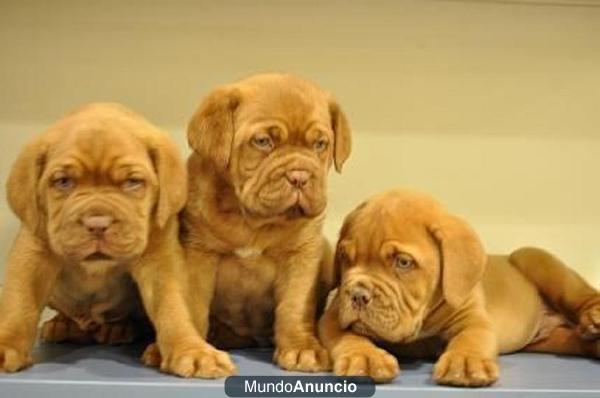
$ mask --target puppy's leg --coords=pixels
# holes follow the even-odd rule
[[[296,371],[315,372],[329,370],[330,366],[327,350],[322,347],[316,336],[316,308],[317,294],[316,290],[318,282],[320,254],[308,252],[302,252],[290,257],[278,272],[275,288],[275,300],[276,304],[274,329],[276,350],[274,356],[275,362],[281,367],[287,370]]]
[[[132,274],[138,285],[145,308],[156,330],[157,346],[150,346],[144,354],[143,359],[151,363],[160,357],[160,367],[162,371],[185,377],[219,378],[234,374],[236,369],[228,354],[217,350],[205,341],[197,331],[190,315],[187,298],[189,297],[187,275],[182,248],[171,240],[167,239],[149,244],[152,248],[132,270]],[[176,229],[176,223],[172,222],[172,227]]]
[[[330,353],[333,364],[333,372],[339,376],[368,376],[378,383],[390,382],[401,372],[398,363],[395,357],[377,346],[366,337],[341,329],[338,320],[338,303],[335,299],[329,308],[323,315],[319,323],[319,335],[323,343]]]
[[[40,338],[43,342],[54,343],[65,342],[86,343],[90,343],[94,341],[93,334],[92,332],[81,329],[77,323],[61,313],[59,313],[43,324],[40,331]]]
[[[496,336],[486,316],[481,314],[465,312],[454,317],[459,320],[445,329],[444,336],[449,342],[445,351],[438,360],[434,367],[433,377],[438,383],[457,386],[477,387],[489,385],[496,381],[499,375],[499,369],[496,361],[497,353]]]
[[[28,231],[22,228],[17,237],[10,254],[0,308],[0,371],[15,372],[31,364],[32,360],[30,354],[31,348],[34,342],[41,311],[45,305],[60,270],[59,265],[53,262],[42,243]]]
[[[187,269],[189,276],[190,299],[191,299],[190,307],[193,321],[202,338],[207,339],[209,328],[209,319],[210,307],[215,288],[217,267],[219,262],[219,256],[215,253],[209,253],[200,249],[197,249],[189,245],[186,249],[186,255]]]
[[[600,341],[596,340],[586,340],[573,328],[562,326],[554,329],[547,338],[535,343],[529,345],[523,349],[523,351],[532,352],[538,352],[553,353],[567,355],[587,356],[596,358],[600,358]]]
[[[600,292],[588,284],[584,279],[554,256],[543,250],[535,248],[521,248],[510,255],[510,262],[535,285],[547,301],[557,310],[561,311],[574,322],[578,323],[578,330],[585,339],[600,339]]]
[[[125,320],[100,324],[97,330],[93,333],[93,337],[96,343],[102,344],[113,345],[125,344],[133,342],[139,336],[139,332],[133,320],[127,319],[123,319]]]

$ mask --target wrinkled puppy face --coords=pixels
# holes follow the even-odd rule
[[[440,277],[439,256],[436,244],[418,213],[398,211],[401,204],[389,198],[379,198],[366,203],[362,208],[358,209],[346,220],[337,248],[336,261],[341,269],[342,277],[340,288],[340,321],[343,328],[351,328],[356,332],[392,342],[409,341],[419,332],[427,308],[434,295]]]
[[[485,259],[483,249],[476,236],[464,222],[445,213],[441,207],[428,197],[404,191],[392,191],[375,197],[358,208],[346,218],[337,247],[336,265],[341,271],[339,320],[342,328],[350,328],[358,333],[390,342],[410,342],[418,337],[429,309],[445,300],[450,305],[459,307],[482,276]]]
[[[58,254],[73,261],[110,260],[127,260],[140,255],[146,247],[151,213],[157,196],[157,178],[146,146],[138,138],[116,131],[105,130],[101,131],[86,131],[70,134],[48,151],[45,170],[40,179],[41,198],[47,212],[47,231],[51,248]]]
[[[176,148],[167,135],[130,110],[118,104],[97,103],[84,106],[67,115],[29,143],[19,155],[12,168],[7,185],[8,200],[11,208],[30,232],[49,244],[51,250],[68,263],[87,261],[122,262],[135,258],[145,250],[151,231],[162,230],[184,205],[187,197],[187,179],[185,167]]]
[[[326,98],[315,89],[311,87],[304,92],[301,87],[273,86],[259,89],[252,95],[253,101],[239,107],[236,119],[238,127],[234,141],[234,148],[231,161],[231,174],[239,199],[248,212],[262,216],[279,215],[285,213],[290,216],[316,216],[324,210],[326,205],[326,176],[332,156],[332,146],[334,139]]]
[[[314,217],[322,213],[326,206],[326,174],[335,160],[338,170],[349,154],[349,130],[344,116],[330,96],[309,82],[288,75],[258,75],[214,92],[205,102],[190,124],[190,144],[203,156],[219,159],[244,211],[250,216],[263,217],[285,216],[289,218],[304,217]],[[211,135],[219,133],[213,127],[212,131],[203,131],[203,126],[218,124],[221,129],[220,147],[204,150]],[[225,124],[214,121],[218,112],[206,111],[222,102],[226,102]]]

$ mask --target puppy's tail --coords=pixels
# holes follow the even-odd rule
[[[509,261],[529,280],[535,285],[550,306],[567,316],[576,323],[580,314],[591,306],[600,302],[600,293],[586,282],[581,276],[571,269],[560,260],[545,250],[531,247],[524,247],[513,252],[509,257]]]

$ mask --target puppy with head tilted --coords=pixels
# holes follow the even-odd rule
[[[315,315],[321,262],[326,258],[327,246],[321,231],[325,213],[327,173],[333,164],[338,172],[350,154],[350,130],[344,114],[333,98],[313,84],[294,76],[278,74],[263,74],[221,87],[210,93],[190,121],[188,131],[189,142],[194,151],[188,162],[190,189],[189,200],[183,214],[183,239],[191,278],[194,318],[200,331],[207,335],[211,308],[211,338],[218,347],[244,347],[276,343],[275,362],[287,370],[319,371],[329,367],[327,353],[317,339]]]
[[[391,381],[399,372],[398,361],[390,353],[428,356],[441,354],[434,367],[434,379],[441,384],[464,386],[486,386],[498,379],[497,355],[521,350],[600,357],[600,293],[557,259],[543,250],[532,248],[520,249],[509,255],[486,256],[477,235],[466,222],[452,215],[429,197],[403,190],[394,190],[374,197],[361,205],[346,218],[337,247],[336,266],[340,274],[340,284],[320,322],[320,335],[324,344],[330,350],[336,375],[367,375],[380,382]]]
[[[145,309],[155,327],[158,341],[169,361],[163,368],[167,371],[185,374],[190,357],[204,355],[206,346],[191,321],[185,303],[183,251],[179,243],[177,214],[184,206],[187,196],[185,167],[175,147],[167,135],[133,112],[117,104],[96,103],[82,107],[67,115],[29,143],[18,157],[12,169],[7,186],[9,204],[21,221],[21,226],[10,253],[0,307],[0,370],[12,372],[31,364],[31,349],[35,339],[40,313],[47,304],[59,314],[42,326],[42,340],[111,343],[125,343],[134,339]]]

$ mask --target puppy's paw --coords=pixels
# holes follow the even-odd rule
[[[228,353],[209,346],[199,348],[176,351],[162,359],[159,369],[163,372],[174,374],[186,378],[200,378],[213,379],[227,377],[237,373],[237,368]]]
[[[499,373],[499,369],[495,360],[490,358],[485,358],[475,355],[449,351],[443,354],[435,365],[433,372],[433,376],[437,383],[442,384],[455,386],[478,387],[487,386],[492,384],[498,379]]]
[[[282,368],[289,371],[312,372],[319,372],[331,370],[329,355],[326,349],[319,344],[316,340],[310,341],[303,344],[289,345],[282,345],[277,347],[274,354],[274,361]]]
[[[578,330],[583,339],[590,340],[600,339],[600,298],[596,298],[591,305],[586,306],[579,316]]]
[[[136,338],[136,330],[133,324],[128,321],[124,321],[120,322],[112,322],[99,325],[98,329],[94,332],[93,336],[95,341],[100,344],[114,345],[132,343]]]
[[[33,362],[31,357],[29,353],[21,350],[11,345],[0,342],[0,372],[6,372],[11,373],[16,372],[31,365]]]
[[[148,345],[142,354],[141,361],[145,366],[159,368],[162,360],[162,358],[158,346],[156,342],[155,342]]]
[[[376,383],[385,383],[390,382],[399,375],[400,371],[399,365],[397,359],[383,349],[373,347],[355,352],[344,353],[335,358],[333,366],[334,373],[338,376],[366,376],[371,377]]]
[[[58,314],[53,318],[45,322],[42,326],[40,332],[40,338],[43,342],[52,343],[66,342],[83,343],[88,343],[93,341],[93,338],[90,333],[82,330],[77,323],[64,316]]]

